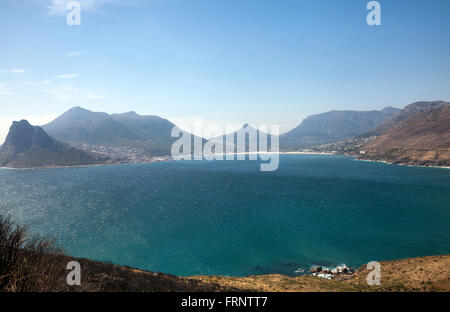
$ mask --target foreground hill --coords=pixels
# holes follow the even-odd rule
[[[96,150],[98,146],[115,147],[130,149],[135,149],[149,156],[166,156],[170,154],[172,144],[177,138],[171,137],[171,132],[176,126],[168,120],[155,116],[142,116],[132,112],[121,114],[109,114],[102,112],[93,112],[80,107],[74,107],[61,115],[54,120],[43,127],[49,134],[59,140],[73,144],[80,147],[87,147],[87,149]]]
[[[75,148],[69,145],[53,139],[40,127],[30,125],[25,119],[19,122],[14,122],[10,128],[8,135],[4,143],[0,148],[0,166],[14,168],[31,168],[44,167],[85,165],[94,164],[102,162],[95,155]]]
[[[299,126],[288,132],[280,136],[280,147],[283,149],[296,149],[348,139],[358,136],[369,131],[397,114],[400,110],[392,107],[388,107],[380,111],[332,111],[311,116],[305,119]]]
[[[446,104],[441,107],[442,108],[429,110],[415,114],[397,123],[383,134],[362,148],[364,154],[360,156],[361,159],[374,160],[380,160],[395,163],[414,165],[450,166],[450,105]]]
[[[362,265],[353,275],[344,280],[333,279],[329,280],[310,275],[294,277],[276,274],[241,277],[219,276],[199,276],[185,277],[153,272],[86,259],[70,257],[63,255],[47,255],[42,260],[47,266],[52,268],[52,273],[43,277],[42,289],[30,289],[30,291],[91,292],[168,292],[176,291],[201,292],[213,292],[217,291],[228,292],[325,292],[374,292],[412,291],[417,292],[439,291],[450,292],[450,255],[422,257],[380,262],[382,270],[381,286],[368,286],[366,280],[369,271]],[[69,261],[79,261],[82,271],[82,279],[81,286],[68,286],[66,282],[67,271],[66,266]]]

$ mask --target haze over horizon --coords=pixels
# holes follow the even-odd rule
[[[34,125],[43,125],[74,106],[110,113],[134,111],[142,115],[156,115],[174,122],[182,128],[196,117],[201,117],[206,124],[280,124],[282,133],[288,131],[310,115],[333,110],[379,110],[388,106],[401,108],[415,101],[450,100],[450,44],[445,31],[450,28],[449,12],[450,1],[427,2],[416,0],[380,1],[382,9],[382,26],[367,26],[367,0],[349,1],[275,1],[237,0],[197,1],[169,0],[165,1],[81,0],[82,13],[81,26],[67,26],[66,21],[65,0],[9,0],[0,2],[0,140],[2,144],[12,120],[26,119]]]

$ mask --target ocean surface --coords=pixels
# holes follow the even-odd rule
[[[281,155],[279,169],[274,172],[260,172],[258,161],[190,161],[36,170],[14,170],[0,169],[0,214],[11,216],[18,224],[27,224],[33,233],[56,235],[65,251],[73,256],[104,260],[149,270],[181,275],[212,274],[240,276],[251,274],[280,273],[294,275],[297,269],[306,269],[315,264],[330,266],[345,264],[356,267],[373,260],[378,261],[409,257],[450,253],[450,169],[410,167],[358,161],[350,157],[330,155]]]

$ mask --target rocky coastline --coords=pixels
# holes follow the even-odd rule
[[[350,276],[354,274],[355,270],[346,266],[345,264],[342,265],[334,267],[336,268],[331,268],[323,267],[319,265],[311,267],[309,270],[309,272],[311,275],[326,279],[342,279],[352,277]]]

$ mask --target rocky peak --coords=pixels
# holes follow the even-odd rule
[[[120,114],[116,114],[119,116],[130,118],[142,117],[134,111],[131,111],[129,112],[124,113]]]
[[[258,131],[258,130],[247,123],[246,123],[242,126],[241,131],[243,130],[244,131],[251,131],[253,130]]]
[[[29,122],[25,120],[19,121],[14,121],[10,129],[4,144],[3,147],[7,148],[15,154],[19,154],[28,150],[33,146],[40,146],[50,148],[53,146],[54,142],[52,138],[48,136],[46,132],[40,127],[36,127],[32,126]]]

